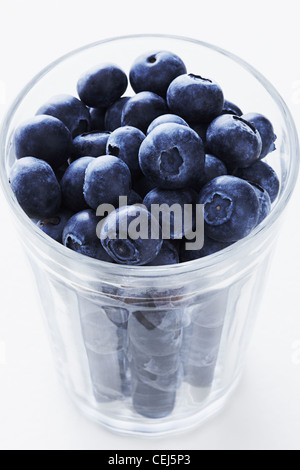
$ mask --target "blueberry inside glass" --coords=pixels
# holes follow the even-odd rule
[[[21,207],[45,234],[74,251],[106,262],[139,266],[168,266],[198,259],[217,253],[250,234],[270,213],[280,191],[280,183],[272,164],[272,154],[276,149],[276,131],[271,121],[272,116],[265,117],[259,110],[245,110],[238,102],[227,99],[225,88],[204,70],[189,70],[184,61],[176,52],[163,50],[146,51],[133,62],[127,75],[122,68],[112,62],[97,64],[85,71],[78,63],[77,97],[59,91],[54,97],[46,97],[34,116],[30,116],[15,129],[14,138],[15,161],[10,174],[11,187]],[[171,209],[169,239],[147,240],[142,237],[123,239],[115,232],[116,239],[101,239],[101,224],[111,231],[110,225],[116,216],[120,217],[122,230],[129,229],[130,208],[138,205],[153,218],[152,207],[157,204],[161,209],[156,221],[158,225],[165,225],[169,215],[166,205],[171,208],[176,204],[181,207],[182,216],[174,215]],[[195,229],[195,220],[190,224],[185,223],[183,214],[186,205],[193,205],[193,212],[203,205],[204,227],[204,247],[188,254],[185,248],[186,238],[191,239]],[[73,224],[76,229],[66,237],[62,236]],[[182,223],[182,229],[174,230],[178,218]],[[98,232],[91,237],[91,226]],[[134,93],[127,92],[129,83]]]
[[[257,110],[247,109],[232,96],[233,102],[228,100],[222,77],[209,77],[206,70],[190,70],[176,51],[150,50],[136,58],[127,74],[119,65],[111,62],[97,64],[85,71],[78,63],[77,96],[60,93],[59,84],[55,97],[46,97],[35,114],[17,126],[13,139],[15,158],[10,174],[10,185],[18,203],[39,230],[40,237],[49,237],[53,246],[63,245],[70,255],[76,257],[85,274],[89,268],[88,258],[95,260],[94,267],[100,271],[128,268],[138,276],[143,267],[154,282],[134,292],[137,297],[124,294],[123,286],[108,284],[97,291],[95,287],[81,295],[76,293],[83,339],[94,398],[98,404],[129,399],[132,410],[148,419],[163,419],[175,409],[179,386],[184,382],[197,392],[211,390],[219,353],[230,289],[224,288],[191,298],[188,286],[164,287],[163,273],[175,272],[181,263],[188,263],[191,268],[210,256],[222,256],[223,251],[251,234],[270,214],[280,191],[280,182],[272,164],[272,153],[276,151],[276,130],[271,122],[272,116],[266,117]],[[201,213],[204,230],[204,245],[193,250],[188,248],[188,242],[197,240],[197,215]]]

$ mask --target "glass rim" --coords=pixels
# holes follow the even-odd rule
[[[106,273],[110,276],[158,277],[178,275],[210,268],[215,265],[220,265],[251,244],[252,240],[271,229],[285,208],[295,188],[299,170],[299,140],[293,117],[286,103],[274,86],[255,68],[238,56],[222,48],[200,40],[176,35],[158,34],[135,34],[108,38],[88,44],[65,54],[48,65],[32,78],[15,99],[5,114],[0,129],[0,182],[9,205],[15,216],[33,237],[37,237],[43,243],[55,251],[56,255],[61,255],[61,264],[65,258],[75,262],[85,262],[86,267],[99,270],[102,274]],[[60,244],[48,236],[36,226],[21,208],[11,190],[6,172],[5,161],[7,136],[10,125],[20,104],[35,85],[58,65],[78,54],[106,43],[127,40],[141,39],[152,38],[171,39],[192,43],[204,47],[227,57],[249,73],[262,85],[272,98],[284,118],[288,132],[288,138],[290,150],[290,166],[284,187],[275,206],[267,218],[246,237],[221,251],[206,257],[174,265],[160,266],[132,266],[109,263],[88,257],[75,252]]]

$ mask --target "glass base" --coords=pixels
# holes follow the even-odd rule
[[[187,410],[185,410],[184,417],[180,419],[177,414],[173,420],[169,417],[165,419],[154,420],[142,418],[139,424],[137,413],[132,416],[128,415],[128,420],[125,419],[124,410],[127,400],[129,405],[130,399],[117,403],[116,401],[113,406],[113,412],[114,416],[118,415],[118,407],[120,407],[120,416],[124,419],[117,419],[113,418],[90,405],[80,397],[75,395],[71,391],[70,387],[64,382],[64,387],[78,410],[88,419],[104,427],[112,433],[124,436],[130,436],[142,438],[158,438],[173,435],[178,435],[192,430],[202,425],[215,416],[220,411],[221,411],[229,400],[239,384],[242,374],[240,373],[230,386],[222,393],[211,394],[209,389],[202,389],[189,387],[189,394],[194,393],[194,399],[202,400],[202,408],[196,413],[187,414]],[[108,408],[113,404],[109,404],[104,406]]]

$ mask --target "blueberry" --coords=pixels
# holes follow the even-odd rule
[[[147,322],[147,312],[143,312],[142,317],[138,317],[139,311],[136,314],[129,317],[128,325],[128,329],[130,340],[136,348],[140,350],[144,354],[151,356],[167,356],[178,353],[182,340],[182,329],[176,330],[163,330],[155,327],[151,321]],[[172,311],[168,314],[172,316]]]
[[[129,377],[129,362],[126,356],[128,346],[128,342],[126,329],[120,328],[109,319],[105,312],[99,306],[99,299],[90,300],[94,295],[81,297],[79,300],[79,305],[80,317],[84,342],[87,353],[93,387],[96,399],[100,401],[119,399],[124,395],[128,396],[130,390]]]
[[[262,148],[262,142],[259,132],[249,123],[240,117],[233,115],[227,114],[219,117],[212,122],[209,127],[207,133],[207,145],[211,153],[222,160],[226,164],[229,169],[237,167],[244,168],[249,166],[259,159]]]
[[[133,188],[136,193],[142,197],[142,199],[153,189],[156,187],[156,184],[149,178],[143,175],[142,177],[133,181]]]
[[[184,332],[184,345],[186,342],[189,346],[185,348],[186,352],[183,356],[183,358],[186,380],[190,385],[197,387],[210,387],[214,379],[215,369],[218,357],[223,327],[210,328],[199,326],[193,322]]]
[[[201,188],[215,178],[219,176],[227,175],[228,173],[227,169],[224,163],[220,160],[212,155],[207,154],[205,157],[205,167],[203,175],[201,179],[197,181],[195,181],[195,186],[194,184],[195,189],[199,192]]]
[[[130,397],[131,399],[132,394],[132,390],[131,375],[130,366],[127,355],[127,351],[125,350],[121,352],[119,352],[119,356],[120,372],[122,384],[122,389],[123,397]]]
[[[105,129],[109,131],[113,131],[120,127],[121,127],[121,121],[123,109],[125,105],[131,97],[122,97],[110,106],[107,110],[105,116]]]
[[[158,126],[162,124],[169,123],[174,123],[181,124],[181,125],[189,127],[187,123],[180,117],[176,115],[172,114],[167,114],[160,116],[153,121],[148,128],[147,133],[147,135],[151,132]]]
[[[49,164],[42,160],[32,157],[25,157],[20,160],[15,162],[10,173],[10,179],[11,187],[20,205],[29,217],[37,219],[50,216],[59,210],[61,202],[61,192],[59,184],[52,169]]]
[[[146,91],[138,94],[131,98],[126,102],[122,112],[122,116],[121,120],[122,126],[131,126],[135,127],[139,129],[145,134],[149,126],[153,120],[160,116],[168,113],[168,108],[166,103],[164,99],[156,94]]]
[[[199,136],[202,140],[205,145],[206,143],[206,137],[208,126],[208,124],[198,123],[197,124],[193,123],[190,126]]]
[[[144,200],[144,204],[150,212],[154,214],[151,207],[153,205],[161,206],[161,210],[159,214],[159,220],[160,224],[163,229],[163,234],[166,239],[181,239],[193,230],[193,219],[191,216],[191,220],[187,221],[185,215],[185,206],[194,204],[197,198],[197,194],[192,190],[188,189],[174,190],[169,190],[157,188],[148,193]],[[178,206],[179,213],[176,212],[176,207],[174,211],[169,210],[175,205]],[[190,225],[185,225],[187,223]]]
[[[143,173],[155,183],[159,187],[166,189],[179,189],[189,187],[192,183],[194,178],[201,178],[204,168],[204,159],[205,155],[203,143],[199,136],[191,129],[185,126],[172,123],[168,123],[159,126],[150,133],[143,142],[140,148],[139,157],[140,165]]]
[[[271,201],[270,197],[267,191],[266,191],[258,185],[251,183],[255,190],[259,200],[260,206],[260,211],[259,216],[258,225],[268,216],[271,211],[272,204]]]
[[[91,126],[91,131],[96,131],[100,132],[105,130],[105,116],[107,109],[105,108],[90,108],[89,110],[90,114]]]
[[[89,165],[86,171],[84,185],[84,197],[88,205],[95,210],[102,204],[111,204],[115,207],[119,207],[119,196],[128,196],[131,189],[131,174],[129,169],[125,163],[120,159],[116,157],[107,155],[95,159]]]
[[[77,87],[78,93],[82,101],[88,106],[94,108],[106,108],[110,106],[121,97],[126,90],[127,89],[128,81],[126,74],[116,65],[109,63],[105,63],[92,68],[82,75],[78,82]]]
[[[69,130],[73,138],[82,133],[89,131],[91,127],[91,120],[88,108],[80,100],[70,95],[64,94],[62,95],[58,95],[53,97],[38,110],[37,115],[47,115],[52,116],[62,121]]]
[[[69,220],[64,229],[62,240],[64,245],[72,250],[82,254],[102,261],[113,262],[102,246],[96,232],[98,224],[100,220],[92,210],[86,210],[76,214]]]
[[[191,324],[195,324],[202,327],[211,328],[223,327],[225,321],[226,313],[230,300],[231,288],[225,288],[223,289],[211,290],[203,294],[199,294],[195,299],[192,306],[187,309],[189,315],[191,319]]]
[[[69,164],[70,163],[66,162],[64,164],[57,169],[54,170],[55,175],[59,183],[60,183],[65,173],[69,166]]]
[[[125,355],[123,351],[118,351],[107,354],[99,354],[87,348],[87,355],[93,391],[95,398],[98,403],[104,403],[123,399],[124,387],[127,387],[126,380],[126,366]]]
[[[255,189],[247,182],[233,176],[221,176],[213,180],[205,186],[200,193],[198,203],[204,205],[205,232],[207,236],[217,241],[228,243],[237,241],[245,237],[250,234],[257,224],[259,216],[260,207],[257,195]]]
[[[188,353],[184,359],[185,362],[198,367],[204,367],[216,364],[219,351],[221,338],[223,329],[223,325],[212,328],[201,326],[195,323],[191,323],[189,327],[185,329],[184,334],[188,336],[188,340],[189,344]]]
[[[215,374],[216,364],[211,365],[203,367],[199,367],[192,364],[185,365],[186,382],[194,387],[201,388],[209,388],[212,386]]]
[[[162,243],[159,224],[153,216],[144,208],[137,206],[125,206],[111,213],[106,219],[103,225],[101,233],[101,241],[104,248],[113,259],[120,264],[135,265],[144,265],[152,261],[158,254],[161,248]],[[133,224],[134,228],[137,224],[142,227],[140,236],[132,237],[130,231]]]
[[[227,100],[225,100],[224,105],[222,112],[222,114],[227,114],[236,115],[240,117],[244,114],[243,113],[239,107],[233,103]]]
[[[262,143],[262,150],[260,156],[261,159],[265,158],[268,154],[276,150],[275,141],[277,140],[277,136],[275,135],[273,126],[271,122],[263,115],[256,113],[250,113],[243,116],[243,118],[252,124],[256,128],[259,133],[261,137]]]
[[[110,133],[106,132],[92,131],[94,132],[85,133],[76,137],[73,142],[72,153],[72,159],[73,161],[79,158],[88,156],[91,157],[97,157],[101,156],[106,155],[106,147],[107,143]]]
[[[112,155],[117,157],[124,161],[130,169],[133,176],[139,176],[141,172],[139,165],[139,161],[138,157],[141,144],[145,138],[145,135],[139,129],[129,126],[125,126],[119,128],[112,132],[108,139],[107,144],[106,151],[107,155]]]
[[[205,257],[218,252],[230,246],[230,243],[219,242],[211,239],[205,235],[204,245],[202,249],[198,250],[186,250],[186,240],[183,240],[180,249],[180,260],[182,263],[194,260]]]
[[[146,265],[149,266],[160,266],[178,264],[179,262],[179,254],[177,249],[176,248],[170,241],[164,240],[162,247],[157,257],[151,262]]]
[[[85,344],[86,348],[98,354],[108,354],[123,350],[127,348],[127,334],[126,330],[118,328],[117,325],[108,318],[105,312],[101,308],[97,308],[97,304],[87,302],[83,306],[83,310],[81,313],[81,322]]]
[[[70,165],[66,171],[61,181],[62,196],[62,200],[65,207],[71,210],[75,213],[89,208],[84,198],[83,192],[83,188],[86,170],[88,166],[95,159],[92,157],[82,157],[77,160]]]
[[[54,168],[58,168],[66,162],[69,156],[72,140],[70,132],[62,122],[54,117],[50,116],[43,116],[39,115],[27,120],[20,125],[16,130],[14,136],[14,142],[16,157],[19,159],[25,157],[30,156],[44,160]]]
[[[224,104],[224,95],[219,85],[213,80],[203,78],[200,76],[192,74],[184,74],[175,79],[170,85],[167,94],[167,102],[169,107],[172,112],[180,116],[189,123],[208,123],[221,114]]]
[[[239,177],[245,179],[251,183],[255,183],[261,187],[268,192],[272,203],[275,201],[278,195],[280,187],[280,183],[277,175],[275,171],[266,163],[262,161],[259,161],[254,164],[248,168],[236,170],[234,174]]]
[[[168,392],[156,389],[136,379],[133,383],[132,397],[134,409],[136,410],[136,412],[145,417],[153,419],[158,419],[163,418],[171,414],[173,410],[175,405],[176,395],[176,391]]]
[[[144,353],[138,349],[130,342],[129,343],[128,356],[130,361],[134,366],[138,370],[142,370],[157,375],[165,375],[170,374],[175,372],[179,369],[180,365],[180,356],[178,353],[165,356],[150,356]]]
[[[133,89],[136,93],[144,91],[150,91],[159,95],[165,98],[170,83],[177,77],[187,72],[185,64],[183,62],[178,56],[171,52],[167,51],[156,51],[147,53],[140,56],[136,59],[130,70],[130,82]]]
[[[186,324],[186,320],[183,309],[178,308],[174,307],[167,309],[162,309],[137,311],[132,313],[133,318],[129,326],[134,329],[130,332],[135,336],[135,332],[140,331],[141,333],[141,326],[147,330],[147,331],[151,331],[157,328],[158,329],[167,332],[173,331],[177,331],[183,328]],[[139,324],[141,325],[137,325],[137,321]],[[133,342],[135,343],[134,337]],[[160,353],[157,355],[161,355]]]
[[[158,308],[164,312],[168,311],[172,311],[174,309],[179,312],[181,320],[182,327],[188,326],[189,322],[189,316],[187,315],[185,310],[179,310],[179,306],[185,301],[186,289],[185,287],[169,288],[162,286],[159,288],[155,288],[149,289],[143,294],[144,300],[147,299],[146,305],[142,304],[144,306],[150,309],[154,309]],[[177,243],[174,241],[170,241],[176,247]]]
[[[131,368],[132,382],[134,383],[136,380],[141,382],[152,387],[157,390],[168,392],[172,392],[176,391],[180,384],[181,380],[181,375],[182,369],[174,372],[162,375],[157,375],[149,372],[142,369],[136,369],[133,362]]]
[[[128,206],[140,204],[144,203],[143,202],[143,198],[133,190],[131,190],[128,197]]]
[[[114,324],[119,328],[127,329],[127,326],[129,314],[128,310],[122,308],[106,306],[104,309],[106,314],[110,321]]]
[[[60,243],[62,243],[62,236],[64,228],[69,220],[73,214],[72,212],[66,209],[61,209],[60,211],[50,217],[48,217],[41,219],[37,222],[37,225],[42,231],[55,240]]]

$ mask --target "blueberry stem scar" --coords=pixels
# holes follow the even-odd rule
[[[192,73],[188,75],[192,78],[198,79],[209,83],[211,83],[213,82],[209,79],[207,79],[199,75],[193,74]]]
[[[233,119],[244,123],[245,124],[255,133],[257,132],[256,128],[249,122],[242,118],[243,117],[237,116],[235,116],[234,114]]]

